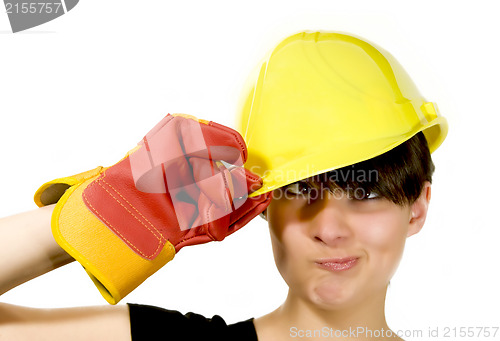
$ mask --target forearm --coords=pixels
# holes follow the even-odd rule
[[[52,212],[55,205],[51,205],[41,208],[0,219],[0,295],[17,286],[27,281],[68,263],[72,262],[74,259],[65,252],[55,241],[52,235],[50,225]]]
[[[129,311],[127,305],[68,308],[48,309],[38,309],[0,303],[0,341],[6,340],[49,340],[53,341],[64,340],[70,340],[75,341],[82,340],[131,341]]]

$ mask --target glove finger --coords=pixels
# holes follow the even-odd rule
[[[148,139],[155,135],[161,130],[163,129],[163,127],[173,120],[177,118],[176,122],[181,122],[185,120],[190,120],[196,122],[207,124],[209,123],[209,121],[201,119],[199,119],[191,115],[183,114],[175,113],[177,114],[168,114],[159,122],[146,134],[145,138]]]
[[[191,172],[189,172],[190,166],[185,158],[185,152],[181,144],[177,133],[176,124],[173,120],[175,116],[167,115],[164,119],[157,124],[139,143],[139,147],[129,154],[129,158],[133,176],[136,187],[143,192],[154,193],[166,193],[169,188],[174,188],[187,185],[194,182],[190,177]]]
[[[237,199],[234,205],[240,207],[231,213],[229,221],[230,227],[228,230],[228,235],[233,233],[239,229],[244,226],[255,217],[265,210],[270,203],[272,199],[272,191],[251,198],[241,199]],[[242,204],[237,201],[244,201]]]
[[[256,174],[252,172],[247,169],[245,169],[245,171],[247,182],[248,194],[250,194],[256,191],[262,187],[263,185],[263,180]]]
[[[208,176],[214,182],[208,181],[196,182],[200,187],[200,196],[198,202],[199,215],[192,227],[197,231],[201,228],[210,239],[219,241],[224,239],[228,235],[233,233],[245,225],[252,219],[263,211],[270,204],[272,192],[251,198],[246,195],[240,195],[246,193],[247,189],[254,185],[260,187],[262,183],[260,178],[251,172],[243,168],[226,169],[222,164],[218,168],[216,162],[213,171],[215,175],[210,177],[213,168],[209,169],[207,160],[192,158],[189,161],[194,164],[194,168],[201,170],[198,175],[203,173],[202,178]],[[225,177],[224,184],[233,183],[233,188],[232,205],[230,210],[228,203],[231,197],[222,195],[224,186],[220,180]],[[226,198],[225,205],[215,203],[222,198]],[[214,193],[219,193],[219,197],[213,198]],[[212,186],[218,186],[215,191]],[[188,241],[189,245],[195,241]]]
[[[198,216],[198,210],[197,204],[193,204],[192,202],[188,202],[183,200],[177,200],[173,203],[174,205],[174,210],[180,230],[184,231],[192,228],[195,220]]]
[[[207,145],[204,139],[201,127],[207,125],[203,123],[207,121],[185,118],[189,115],[173,115],[167,114],[139,143],[139,148],[130,153],[129,157],[133,163],[134,179],[141,177],[150,170],[163,164],[171,164],[182,163],[182,158],[186,158],[189,154],[196,155],[197,153],[208,159],[209,153]]]
[[[212,159],[222,160],[228,163],[238,166],[242,166],[247,160],[247,149],[243,138],[237,131],[215,122],[209,122],[211,124],[203,126],[203,133],[208,145],[211,146]]]
[[[168,181],[168,188],[186,186],[193,181],[188,175],[185,158],[194,157],[203,158],[207,160],[223,160],[228,163],[242,165],[246,159],[246,147],[240,134],[227,127],[204,120],[200,120],[188,115],[173,115],[169,114],[150,131],[138,145],[142,146],[129,154],[135,183],[140,190],[151,193],[166,193],[167,187],[163,183]],[[154,168],[166,166],[167,171],[158,169]]]
[[[199,202],[200,211],[206,212],[204,222],[205,233],[209,238],[213,240],[220,241],[224,239],[228,234],[228,229],[230,225],[230,211],[229,213],[220,207],[214,205],[212,201],[202,192]]]
[[[202,158],[190,157],[189,162],[192,167],[193,175],[196,185],[211,203],[217,206],[223,214],[228,214],[233,210],[232,203],[234,192],[233,182],[228,170],[223,164]],[[217,216],[215,219],[219,218],[221,216]]]
[[[231,177],[234,190],[233,198],[237,198],[246,197],[252,192],[257,190],[261,187],[263,183],[261,178],[257,175],[242,167],[233,167],[229,169]]]
[[[241,166],[246,162],[247,156],[247,150],[244,140],[238,132],[230,128],[211,121],[207,123],[202,123],[191,119],[179,118],[184,120],[180,124],[179,129],[185,153],[189,156],[193,156],[215,160],[222,160],[233,165]]]
[[[190,162],[193,168],[194,179],[202,192],[218,206],[225,208],[225,212],[230,213],[229,208],[232,204],[232,212],[241,205],[241,199],[238,206],[234,204],[236,198],[246,198],[252,192],[258,189],[262,186],[262,179],[257,175],[242,167],[233,167],[228,169],[222,164],[218,162],[213,163],[203,159],[194,158],[190,158]]]

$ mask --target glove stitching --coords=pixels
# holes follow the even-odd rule
[[[148,228],[144,223],[131,212],[127,210],[127,208],[122,204],[121,204],[119,200],[114,197],[113,198],[133,216],[150,231],[154,234],[157,239],[161,241],[166,240],[166,239],[160,231],[139,211],[116,189],[110,184],[103,179],[107,176],[106,175],[105,173],[102,178],[97,181],[101,181],[114,190],[120,197],[144,219],[160,236],[160,238],[157,237],[155,233]],[[102,187],[107,191],[102,185],[100,186]]]
[[[243,151],[247,148],[246,147],[244,143],[243,145],[240,140],[240,137],[231,130],[227,131],[232,135]],[[224,130],[220,128],[219,128],[217,129]],[[214,127],[213,125],[210,126]]]
[[[214,206],[213,202],[207,211],[206,215],[207,221],[207,233],[209,237],[213,240],[217,240],[216,239],[212,234],[210,230],[211,230],[212,224],[211,225],[212,220],[210,218],[210,213],[212,209]]]
[[[157,231],[160,236],[159,238],[148,226],[129,210],[115,197],[102,185],[99,182],[98,184],[118,203],[132,216],[150,231],[155,237],[157,239],[160,241],[166,240],[165,239],[161,233],[157,230],[151,222],[150,222],[131,204],[111,185],[105,181],[103,180],[104,183],[112,189],[122,198],[140,215],[148,222],[155,231]]]
[[[246,177],[251,179],[252,180],[258,180],[258,182],[262,184],[262,179],[259,177],[249,173],[251,171],[247,171],[249,172],[246,172]],[[249,186],[252,187],[252,186],[253,185]],[[248,192],[247,194],[249,194]]]
[[[162,245],[161,243],[166,241],[162,234],[158,232],[160,234],[160,238],[142,221],[135,215],[114,196],[100,183],[97,183],[119,204],[133,217],[142,225],[148,230],[149,230],[154,237],[158,240],[158,244],[156,250],[149,255],[145,255],[143,252],[139,252],[143,255],[148,258],[153,258],[153,255],[158,252]],[[110,184],[103,180],[103,182],[107,184],[107,186],[111,187],[119,196],[123,198],[123,196]],[[122,237],[136,249],[138,248],[131,242],[125,238],[122,234],[117,231]],[[140,214],[134,206],[130,204],[127,200],[124,199],[134,210]],[[148,222],[157,232],[157,229],[148,221]],[[116,230],[113,226],[112,229]]]
[[[132,247],[145,258],[153,258],[150,256],[146,255],[140,250],[124,236],[108,221],[98,212],[88,200],[85,193],[83,193],[84,198],[89,206],[91,207],[95,214],[97,214],[100,218],[102,220],[116,233],[124,240],[126,241],[126,243]]]
[[[228,194],[226,190],[227,189],[229,188],[229,184],[223,170],[223,171],[220,172],[222,176],[225,186],[225,190],[224,192],[226,199],[224,202],[225,204],[225,211],[227,212],[229,210],[228,203],[231,199]]]
[[[130,211],[110,192],[100,183],[102,178],[103,180],[106,175],[104,172],[101,179],[98,179],[91,183],[88,187],[89,188],[94,185],[97,184],[103,188],[106,192],[132,216],[151,232],[151,233],[158,241],[158,245],[156,249],[152,254],[148,255],[145,254],[140,250],[130,241],[124,236],[108,221],[104,218],[90,202],[84,191],[83,195],[86,202],[99,217],[114,231],[129,245],[133,247],[136,251],[146,258],[150,259],[153,258],[153,255],[156,254],[161,247],[161,243],[166,240],[160,232],[161,239],[146,225],[136,216]],[[108,186],[112,188],[115,192],[123,198],[123,196],[112,186],[108,183],[104,181]],[[135,207],[129,203],[136,211],[140,214]]]
[[[247,177],[249,177],[254,180],[260,179],[260,178],[256,176],[250,175],[247,174]]]

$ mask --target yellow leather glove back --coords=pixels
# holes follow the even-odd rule
[[[92,170],[71,176],[57,179],[46,183],[39,188],[34,197],[35,203],[40,207],[51,204],[57,203],[51,222],[53,236],[58,244],[70,255],[82,265],[106,301],[111,304],[116,304],[145,280],[168,262],[174,258],[175,250],[171,243],[166,242],[158,257],[152,260],[147,260],[139,256],[128,247],[84,205],[81,198],[83,190],[107,168],[98,167]]]

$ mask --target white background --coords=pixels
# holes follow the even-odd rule
[[[388,291],[387,318],[392,330],[423,330],[425,334],[429,328],[500,326],[498,261],[500,257],[498,156],[500,72],[498,9],[494,1],[250,1],[164,1],[82,0],[73,10],[56,20],[24,32],[11,34],[6,13],[0,13],[0,134],[1,152],[0,217],[36,208],[31,198],[39,185],[51,179],[114,163],[138,142],[149,129],[168,113],[182,112],[234,127],[234,118],[241,89],[250,71],[269,50],[284,37],[302,30],[329,30],[349,32],[370,40],[390,51],[404,66],[426,98],[437,103],[443,116],[449,120],[450,130],[445,142],[433,155],[436,166],[431,207],[426,225],[421,233],[408,239],[404,257]],[[192,311],[209,316],[219,314],[229,322],[260,316],[275,309],[285,299],[286,287],[274,266],[266,222],[258,218],[223,242],[185,248],[167,265],[122,301],[151,304],[185,312]],[[1,297],[2,302],[38,307],[56,307],[106,304],[79,264],[73,263],[12,290]]]

